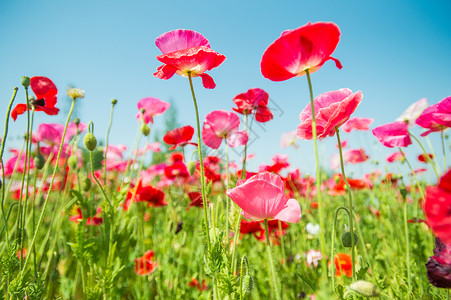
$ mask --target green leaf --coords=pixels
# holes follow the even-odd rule
[[[314,282],[309,278],[305,276],[298,273],[296,273],[312,290],[314,292],[316,291],[318,287],[316,282]]]
[[[363,280],[369,268],[369,264],[367,262],[367,266],[365,267],[360,268],[356,275],[357,275],[357,280]]]

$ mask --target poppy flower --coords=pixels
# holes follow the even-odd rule
[[[157,262],[152,260],[154,257],[154,251],[150,250],[149,250],[144,254],[145,255],[134,260],[135,266],[135,273],[139,275],[144,276],[148,275],[155,271],[155,269],[157,266]]]
[[[401,121],[405,122],[408,126],[409,127],[411,127],[415,125],[415,121],[428,106],[428,102],[426,98],[423,98],[410,105],[396,120],[397,121]]]
[[[208,289],[208,287],[205,281],[206,280],[202,280],[202,284],[201,285],[197,279],[198,278],[193,278],[188,284],[189,287],[197,288],[200,291],[204,291]]]
[[[361,163],[367,161],[369,158],[364,149],[362,148],[358,149],[355,149],[347,150],[343,155],[346,162],[353,164]]]
[[[280,147],[283,148],[289,147],[290,146],[294,146],[295,148],[299,148],[298,147],[297,143],[299,139],[296,134],[296,131],[290,131],[292,132],[287,132],[281,135]]]
[[[189,173],[187,169],[185,164],[181,161],[176,161],[178,162],[175,162],[171,165],[166,166],[164,171],[165,175],[167,178],[172,180],[176,178],[185,178],[189,177]]]
[[[147,202],[148,206],[152,206],[159,207],[167,205],[167,202],[164,200],[165,196],[164,192],[149,185],[143,187],[142,179],[140,179],[135,187],[131,188],[127,194],[126,200],[124,204],[124,211],[127,211],[132,201],[139,202]]]
[[[148,97],[140,100],[137,105],[139,111],[135,117],[139,120],[142,118],[146,124],[153,123],[153,118],[154,116],[158,116],[162,114],[170,107],[170,103],[165,102],[153,97]]]
[[[235,113],[222,110],[215,110],[206,115],[203,125],[202,134],[203,141],[206,145],[214,149],[218,149],[223,139],[225,139],[227,143],[230,147],[235,147],[240,146],[246,144],[248,140],[248,134],[244,131],[237,131],[240,124],[239,117]]]
[[[438,185],[439,186],[431,186],[427,187],[424,208],[425,213],[427,217],[427,222],[429,226],[438,238],[444,242],[450,244],[451,242],[451,169],[446,174],[442,176]]]
[[[406,147],[412,143],[410,136],[408,132],[408,128],[406,123],[401,121],[396,122],[387,124],[377,127],[372,130],[373,135],[385,146],[390,148],[397,147]]]
[[[86,220],[86,225],[92,225],[97,226],[102,224],[103,222],[103,218],[100,217],[102,211],[100,207],[99,206],[96,210],[96,214],[93,216],[88,217]],[[83,220],[83,216],[82,211],[80,208],[77,208],[77,214],[70,217],[69,216],[69,220],[77,223]]]
[[[343,274],[348,277],[352,277],[352,260],[350,255],[349,254],[341,253],[337,253],[334,258],[335,270],[335,276],[342,276],[342,273]],[[332,264],[330,260],[328,265]]]
[[[369,125],[371,125],[374,121],[375,120],[371,118],[367,118],[353,117],[348,120],[343,126],[343,131],[347,132],[348,133],[354,130],[366,131],[369,130]]]
[[[48,78],[40,76],[30,77],[30,86],[32,90],[36,96],[36,99],[32,100],[30,104],[35,108],[35,111],[42,111],[49,115],[57,115],[59,111],[55,106],[57,102],[57,89],[54,83]],[[32,109],[25,104],[20,103],[15,106],[11,113],[11,116],[15,122],[17,116],[22,114],[26,111]]]
[[[299,203],[294,199],[286,199],[284,185],[281,179],[278,175],[267,172],[262,172],[246,180],[238,180],[236,187],[227,191],[227,195],[243,210],[243,214],[245,218],[257,221],[267,219],[275,219],[291,223],[295,223],[299,222],[301,215],[301,209]]]
[[[249,115],[255,113],[255,120],[259,122],[265,122],[269,121],[273,119],[273,115],[269,108],[267,107],[268,103],[269,97],[268,93],[262,89],[258,88],[252,88],[245,93],[241,93],[234,97],[233,101],[239,108],[231,108],[235,111],[241,114],[245,115]]]
[[[157,72],[153,73],[155,77],[166,80],[171,78],[175,73],[184,77],[188,77],[189,72],[193,78],[200,76],[204,87],[212,90],[216,85],[213,80],[213,78],[205,73],[206,72],[222,64],[227,57],[211,49],[210,44],[206,38],[201,34],[192,30],[178,29],[163,34],[158,37],[155,42],[157,46],[163,54],[156,57],[163,65],[157,68]]]
[[[333,23],[318,22],[313,24],[309,22],[305,25],[293,30],[287,30],[264,51],[261,62],[261,72],[264,77],[273,81],[283,81],[296,76],[300,76],[304,75],[306,70],[312,73],[320,69],[325,62],[329,60],[334,60],[338,69],[342,68],[341,62],[331,56],[339,42],[340,34],[339,27]]]
[[[395,152],[393,153],[386,158],[387,162],[392,163],[396,161],[403,161],[404,159],[404,155],[400,152]]]
[[[167,132],[163,138],[163,141],[170,145],[172,145],[169,149],[169,150],[173,150],[179,146],[183,147],[189,144],[197,146],[197,144],[195,143],[190,142],[191,139],[194,134],[194,129],[193,127],[188,125],[183,127],[174,129]]]
[[[443,99],[439,102],[426,108],[416,120],[416,124],[429,130],[421,134],[421,136],[426,136],[432,132],[442,131],[446,129],[451,127],[451,96]]]
[[[313,263],[314,267],[317,267],[319,262],[322,258],[322,254],[321,251],[317,251],[312,249],[310,249],[307,253],[306,255],[308,267],[310,267]]]
[[[194,206],[197,207],[203,207],[203,204],[202,193],[198,192],[188,192],[188,196],[190,200],[190,202],[187,208],[187,212],[189,209],[189,208]]]
[[[354,93],[349,89],[345,88],[336,91],[332,91],[321,94],[314,99],[314,109],[316,116],[317,139],[322,139],[328,136],[333,136],[335,133],[335,127],[339,128],[343,124],[347,121],[360,103],[363,96],[360,91]],[[313,138],[312,123],[312,113],[311,106],[309,103],[299,115],[301,123],[297,129],[297,136],[308,141]]]
[[[256,237],[258,238],[261,234],[260,233],[265,230],[263,229],[261,221],[250,221],[243,219],[241,219],[240,224],[240,233],[243,234],[252,234]]]
[[[417,155],[419,156],[417,157],[420,162],[427,163],[434,158],[433,154],[427,154],[429,155],[423,154],[419,154],[421,155]]]
[[[426,264],[427,274],[429,280],[431,284],[437,287],[451,289],[451,244],[447,244],[442,241],[438,238],[436,238],[435,243],[434,256],[430,257]]]

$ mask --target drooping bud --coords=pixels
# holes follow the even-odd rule
[[[379,292],[377,286],[369,282],[361,280],[355,282],[350,285],[350,289],[365,297],[377,297],[379,296]]]
[[[252,277],[249,275],[247,274],[243,276],[243,290],[246,296],[248,296],[250,295],[252,291],[254,286],[254,282]]]
[[[21,84],[25,87],[31,86],[30,85],[30,78],[26,76],[22,76],[21,79]]]
[[[93,151],[94,151],[97,145],[97,141],[93,133],[87,133],[84,138],[84,144],[87,149],[92,152]]]
[[[191,176],[193,175],[196,169],[196,164],[195,162],[190,160],[189,162],[188,160],[187,167],[188,171]]]
[[[83,190],[84,191],[86,192],[90,190],[91,186],[91,180],[88,178],[84,178],[82,182],[81,186]]]
[[[150,132],[150,127],[146,124],[144,123],[141,127],[141,131],[144,136],[148,136]]]
[[[73,170],[77,168],[78,166],[78,159],[76,155],[71,155],[68,160],[68,164],[71,169]]]
[[[343,246],[348,248],[352,247],[351,232],[345,232],[342,236],[341,238]],[[358,241],[358,237],[356,233],[354,232],[353,231],[354,239],[354,246],[356,245]]]
[[[37,169],[40,170],[44,167],[45,163],[45,160],[43,156],[40,153],[38,154],[34,157],[34,164]]]

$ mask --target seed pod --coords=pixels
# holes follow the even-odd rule
[[[371,283],[366,281],[361,280],[355,282],[350,285],[350,289],[365,297],[377,297],[379,296],[379,292],[377,286]]]
[[[84,138],[84,144],[87,149],[92,152],[93,151],[94,151],[97,145],[97,141],[93,133],[87,133]]]
[[[91,186],[91,180],[88,178],[84,178],[81,184],[82,189],[86,192],[90,190]]]
[[[187,167],[188,171],[190,175],[193,175],[196,169],[196,164],[195,162],[190,160],[189,162],[188,160]]]
[[[68,164],[70,168],[74,170],[75,169],[77,169],[78,165],[78,159],[76,155],[71,155],[68,160]]]
[[[112,105],[116,105],[117,103],[117,99],[112,99],[111,101]]]
[[[21,84],[25,87],[31,86],[30,85],[30,78],[26,76],[22,76],[21,79]]]
[[[141,131],[144,136],[148,136],[150,132],[150,128],[147,124],[143,124],[141,127]]]
[[[351,234],[351,232],[346,232],[341,236],[343,246],[348,248],[352,247]],[[356,233],[354,232],[353,231],[354,237],[354,246],[356,245],[358,241],[358,237]]]
[[[35,167],[39,170],[43,168],[45,164],[45,160],[43,156],[41,154],[37,154],[34,158],[34,163]]]

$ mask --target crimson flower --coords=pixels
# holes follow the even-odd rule
[[[132,201],[139,202],[147,202],[148,206],[152,206],[159,207],[167,205],[167,202],[164,200],[165,196],[164,192],[149,185],[144,187],[140,178],[137,185],[128,192],[126,200],[124,204],[124,211],[127,211]]]
[[[335,133],[335,127],[339,127],[347,121],[360,103],[363,96],[360,91],[354,93],[349,89],[345,88],[336,91],[332,91],[321,94],[314,99],[314,109],[316,116],[317,138],[322,139],[328,136],[333,136]],[[300,114],[299,118],[301,122],[297,129],[297,136],[303,139],[309,140],[313,138],[312,127],[312,113],[311,106],[309,103]]]
[[[157,262],[152,260],[154,256],[154,251],[150,250],[149,250],[144,254],[145,255],[134,260],[135,266],[135,273],[139,275],[144,276],[148,275],[155,271],[155,269],[157,266]]]
[[[425,163],[427,163],[434,158],[433,154],[429,154],[427,155],[423,153],[423,154],[418,155],[418,161]]]
[[[100,217],[102,211],[100,207],[98,207],[94,216],[91,216],[86,219],[86,225],[92,225],[97,226],[103,223],[103,218]],[[77,223],[83,220],[82,210],[79,208],[77,208],[77,215],[72,215],[74,216],[69,217],[69,220]]]
[[[195,143],[190,142],[191,139],[194,133],[194,128],[188,125],[183,127],[174,129],[167,132],[163,138],[163,141],[170,145],[172,145],[169,149],[169,150],[173,150],[179,146],[183,147],[189,144],[197,146],[197,144]]]
[[[430,257],[426,265],[428,278],[431,284],[437,287],[451,289],[451,244],[447,244],[442,242],[439,238],[436,238],[435,243],[434,256]]]
[[[438,185],[439,186],[429,186],[426,190],[426,197],[424,205],[424,210],[427,217],[427,222],[430,227],[437,237],[445,243],[450,244],[451,242],[451,169],[446,174],[442,176]]]
[[[390,148],[397,147],[406,147],[412,143],[410,136],[408,132],[408,128],[406,123],[402,121],[398,121],[396,122],[387,124],[377,127],[372,130],[373,135],[385,146]]]
[[[55,106],[57,102],[57,89],[54,83],[48,78],[40,76],[30,77],[30,86],[32,90],[36,96],[36,99],[32,100],[30,104],[35,107],[35,111],[42,111],[49,115],[57,115],[59,111]],[[16,118],[17,120],[17,116],[22,114],[26,111],[32,109],[26,105],[28,104],[19,103],[15,107],[11,112],[11,116],[15,122]]]
[[[349,119],[343,126],[343,130],[348,133],[354,130],[366,131],[369,130],[369,125],[371,125],[374,121],[374,119],[370,118],[365,118],[356,117]]]
[[[235,108],[231,108],[235,111],[241,114],[246,115],[255,113],[255,120],[259,122],[265,122],[269,121],[273,119],[273,115],[269,108],[267,107],[268,103],[269,97],[268,93],[262,89],[258,88],[251,88],[247,92],[239,94],[233,98],[233,102],[239,107]]]
[[[244,131],[237,131],[240,124],[239,117],[235,113],[222,110],[213,111],[206,115],[205,120],[203,124],[202,135],[203,140],[206,145],[214,149],[218,149],[223,139],[226,139],[227,144],[231,147],[235,147],[246,144],[248,140],[248,134]]]
[[[187,212],[189,209],[189,208],[193,206],[198,207],[203,207],[203,203],[202,194],[199,192],[195,192],[196,191],[192,192],[188,192],[188,197],[190,198],[190,202],[187,208]]]
[[[211,49],[208,40],[201,34],[192,30],[178,29],[163,34],[158,37],[155,42],[157,46],[163,54],[156,57],[163,65],[157,68],[157,72],[153,73],[155,77],[166,80],[171,78],[175,73],[184,77],[188,77],[189,72],[193,78],[200,76],[204,87],[211,89],[215,88],[216,84],[214,83],[213,78],[206,74],[205,72],[221,65],[227,57]]]
[[[177,178],[185,178],[189,177],[189,173],[187,169],[185,164],[181,161],[177,161],[170,165],[166,166],[164,172],[166,177],[171,180]]]
[[[420,126],[429,130],[421,134],[421,136],[426,136],[432,132],[442,131],[446,129],[451,127],[451,96],[443,99],[439,102],[426,108],[416,120],[416,124]]]
[[[334,51],[339,41],[340,35],[340,31],[337,25],[333,23],[318,22],[316,23],[309,23],[296,29],[284,31],[279,38],[272,43],[264,52],[261,62],[261,71],[264,77],[274,81],[283,81],[296,76],[300,76],[304,75],[306,70],[312,73],[320,69],[327,60],[334,60],[338,69],[342,68],[340,61],[330,56]]]

